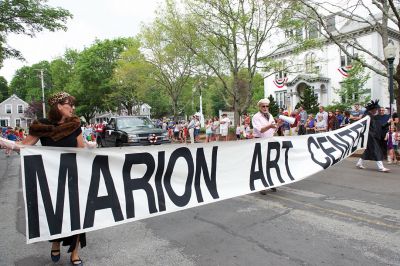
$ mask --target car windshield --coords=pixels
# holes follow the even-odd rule
[[[117,123],[118,129],[134,128],[138,129],[139,128],[154,128],[154,125],[151,121],[151,120],[145,117],[128,117],[126,118],[119,118],[117,119]]]

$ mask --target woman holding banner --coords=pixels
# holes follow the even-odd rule
[[[69,147],[76,147],[85,148],[85,143],[82,134],[80,119],[74,115],[75,105],[74,107],[75,98],[66,92],[59,92],[50,97],[48,100],[50,107],[48,114],[48,119],[35,120],[29,128],[29,134],[24,140],[18,143],[25,145],[34,145],[40,140],[42,146]],[[86,246],[86,238],[85,233],[59,239],[52,240],[51,255],[52,262],[58,262],[61,254],[60,249],[61,241],[64,246],[69,246],[68,253],[72,253],[70,259],[72,265],[83,265],[83,263],[79,256],[78,252],[80,243],[82,248]],[[12,143],[6,143],[0,139],[1,146],[9,145],[15,150],[19,150],[18,144]]]

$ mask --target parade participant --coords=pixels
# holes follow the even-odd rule
[[[42,119],[34,121],[30,127],[28,136],[20,143],[24,145],[34,145],[40,140],[42,146],[69,147],[77,147],[84,148],[85,145],[82,134],[80,119],[74,115],[75,105],[74,107],[75,98],[66,92],[59,92],[50,97],[48,101],[50,108],[48,115],[48,119]],[[51,255],[52,262],[58,262],[61,256],[60,245],[62,241],[63,246],[69,246],[68,253],[71,253],[70,260],[72,265],[83,265],[83,263],[79,256],[79,243],[82,248],[86,246],[86,238],[85,233],[68,237],[52,240]],[[13,148],[18,149],[18,147]]]
[[[255,138],[269,138],[273,137],[276,130],[282,123],[279,119],[278,121],[278,125],[275,121],[274,117],[269,112],[269,99],[265,98],[258,101],[258,105],[259,111],[254,115],[252,119],[253,129],[253,134]],[[259,192],[264,195],[266,194],[266,189],[263,191]],[[276,192],[276,188],[271,188],[272,191]]]
[[[375,117],[378,123],[382,129],[381,132],[380,144],[383,150],[383,154],[386,155],[387,155],[388,151],[387,146],[387,142],[385,139],[385,137],[389,130],[389,125],[392,121],[390,115],[385,112],[385,108],[381,107],[379,110],[379,111]]]
[[[377,121],[376,116],[378,111],[380,107],[379,104],[379,100],[375,100],[377,101],[372,101],[366,105],[366,113],[364,116],[368,115],[371,118],[370,121],[367,146],[362,156],[358,161],[356,165],[360,170],[365,168],[364,164],[364,160],[369,160],[376,161],[377,166],[379,171],[385,173],[390,171],[390,169],[385,168],[382,161],[385,156],[382,149],[381,144],[382,125]]]

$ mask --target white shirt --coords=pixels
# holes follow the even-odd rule
[[[220,126],[220,130],[227,130],[230,123],[230,119],[227,117],[223,118],[221,120]]]
[[[261,128],[271,125],[276,122],[271,114],[269,114],[269,118],[267,121],[267,119],[261,112],[257,112],[253,117],[252,119],[253,129],[253,133],[254,137],[261,138],[268,138],[273,137],[273,136],[275,132],[275,128],[271,128],[266,131],[262,133],[261,132]]]

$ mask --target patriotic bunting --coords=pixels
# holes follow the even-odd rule
[[[348,75],[349,70],[353,67],[350,65],[349,66],[339,67],[338,70],[344,77],[348,77],[349,73]]]
[[[288,78],[286,77],[282,78],[277,78],[273,81],[277,88],[282,88],[286,85]]]

